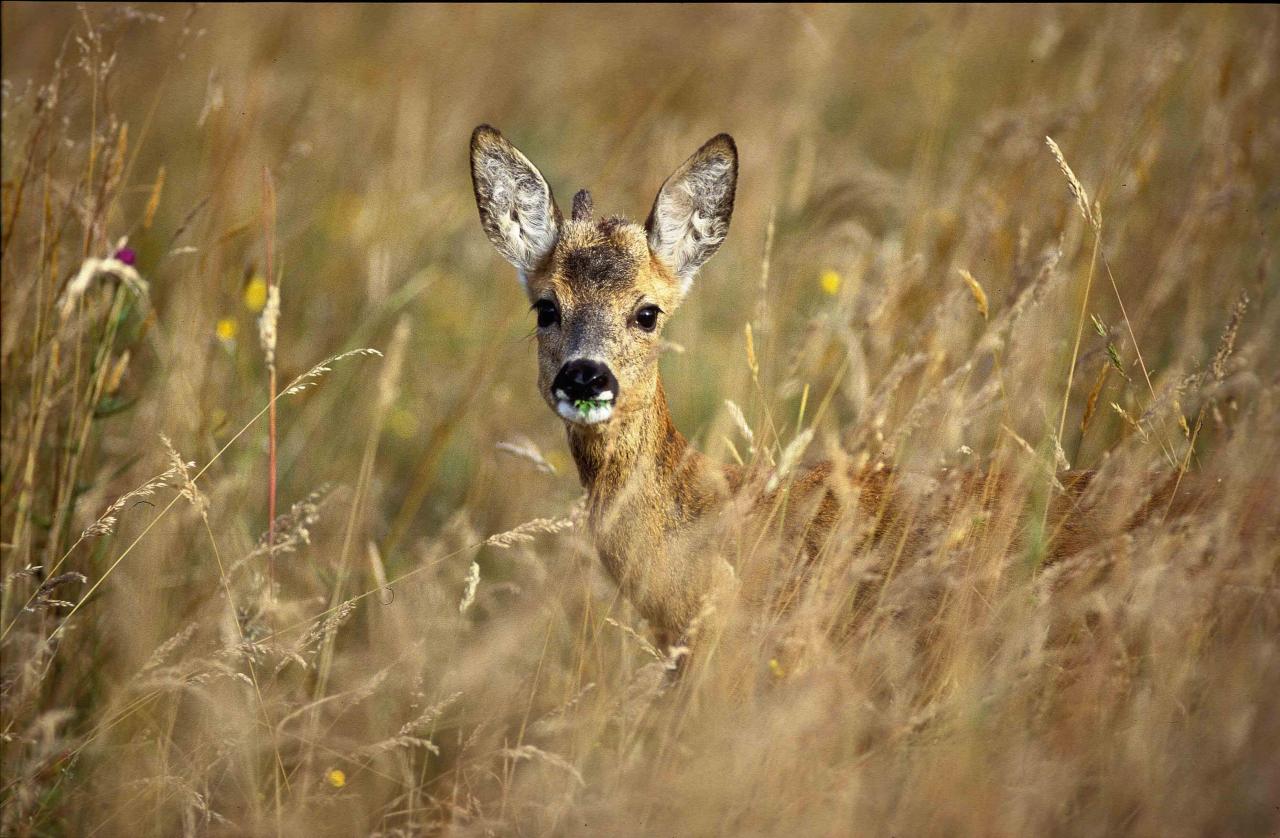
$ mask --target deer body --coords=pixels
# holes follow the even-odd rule
[[[664,319],[679,306],[700,266],[716,252],[728,230],[736,186],[737,150],[730,136],[721,134],[707,142],[668,178],[659,191],[644,227],[619,217],[593,218],[591,196],[584,190],[575,195],[571,217],[565,220],[541,172],[494,128],[481,125],[471,136],[471,171],[482,227],[498,251],[514,265],[538,319],[539,392],[565,424],[570,447],[588,499],[590,531],[603,565],[664,644],[679,640],[715,592],[743,586],[728,558],[754,551],[766,538],[780,538],[797,561],[808,561],[817,553],[843,508],[828,483],[832,468],[825,464],[794,472],[784,489],[766,490],[768,474],[713,462],[693,448],[673,425],[658,369],[658,339]],[[894,528],[888,473],[871,470],[845,476],[857,485],[857,504],[874,522],[877,536]]]
[[[736,188],[737,149],[725,134],[708,141],[663,184],[644,227],[619,217],[593,218],[590,195],[584,190],[574,197],[571,217],[565,220],[545,180],[529,160],[494,129],[481,125],[472,135],[471,169],[482,226],[497,250],[514,265],[538,316],[539,388],[548,405],[564,420],[575,463],[588,496],[590,530],[604,566],[661,638],[676,639],[691,622],[718,581],[731,574],[717,554],[716,521],[745,479],[738,469],[716,465],[692,448],[672,423],[658,372],[658,338],[663,320],[678,307],[700,266],[716,251],[727,233]]]
[[[758,540],[775,509],[776,493],[763,492],[759,477],[735,466],[718,464],[694,449],[674,426],[659,379],[651,408],[628,417],[626,423],[608,433],[572,425],[568,429],[569,444],[588,498],[588,523],[600,560],[626,596],[651,625],[662,643],[675,643],[701,611],[712,593],[736,587],[735,570],[727,558],[734,554],[733,544]],[[828,466],[820,464],[798,474],[788,488],[792,514],[782,516],[783,538],[812,554],[840,508],[825,486]],[[866,506],[877,504],[881,495],[872,491],[865,495]]]

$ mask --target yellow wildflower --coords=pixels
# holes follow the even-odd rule
[[[344,772],[340,769],[335,768],[328,771],[325,776],[325,780],[333,787],[339,789],[344,787],[346,783],[346,777]]]
[[[266,281],[262,276],[255,274],[245,286],[243,294],[244,305],[247,309],[256,314],[262,310],[266,304],[268,293],[268,286]]]
[[[219,340],[225,343],[233,341],[238,331],[238,323],[232,318],[227,317],[218,321],[215,331]]]
[[[842,279],[839,273],[830,269],[821,272],[820,283],[822,289],[827,295],[834,296],[838,293],[842,282]]]

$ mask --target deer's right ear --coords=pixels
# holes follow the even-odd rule
[[[536,167],[495,129],[486,124],[475,128],[471,141],[471,170],[474,190],[482,226],[494,246],[520,273],[521,281],[540,267],[555,245],[563,219],[548,184]]]
[[[670,176],[659,191],[646,224],[650,249],[674,271],[681,283],[681,293],[687,293],[697,269],[716,252],[727,234],[733,209],[738,167],[736,144],[728,134],[720,134],[707,142]]]

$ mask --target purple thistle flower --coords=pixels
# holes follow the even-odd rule
[[[114,253],[113,258],[129,266],[133,266],[136,261],[136,252],[130,248],[121,248]]]

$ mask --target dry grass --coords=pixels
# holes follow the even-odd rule
[[[1275,8],[704,8],[56,7],[3,6],[3,600],[0,604],[0,829],[5,835],[892,834],[1268,835],[1280,825],[1280,364],[1280,263],[1280,17]],[[643,216],[662,177],[709,135],[730,130],[745,160],[732,233],[673,323],[663,370],[678,424],[713,456],[890,464],[920,478],[914,499],[927,546],[918,558],[860,539],[869,521],[847,521],[782,615],[724,601],[678,683],[584,542],[560,424],[537,398],[526,301],[480,231],[467,178],[467,136],[482,120],[499,125],[541,165],[562,197],[589,185],[604,211]],[[1045,506],[1067,465],[1100,470],[1087,499],[1112,521],[1143,520],[1067,561],[1046,562]],[[984,508],[947,500],[960,465],[1003,468],[1011,488]],[[767,545],[724,545],[740,570],[792,561]],[[1151,503],[1154,485],[1172,475],[1173,501]]]

